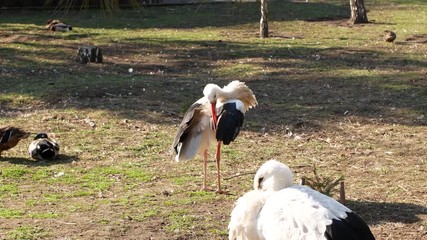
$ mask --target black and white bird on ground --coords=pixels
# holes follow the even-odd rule
[[[68,25],[59,20],[55,19],[50,19],[47,21],[46,28],[51,30],[52,31],[67,32],[72,30],[72,26],[70,25]]]
[[[201,155],[204,161],[203,167],[204,177],[202,190],[208,190],[206,183],[208,151],[211,142],[217,142],[216,153],[217,177],[218,187],[216,192],[220,193],[224,193],[221,187],[220,164],[221,144],[228,145],[235,140],[239,133],[244,121],[245,112],[258,104],[254,94],[244,82],[237,81],[233,81],[222,88],[215,84],[207,84],[203,91],[204,96],[190,106],[184,116],[172,145],[172,147],[176,155],[175,160],[177,161],[194,159],[197,154]]]
[[[260,167],[254,178],[254,190],[248,192],[237,200],[236,205],[232,211],[229,226],[229,240],[250,240],[328,240],[371,240],[375,239],[368,226],[357,214],[337,201],[306,186],[292,184],[292,172],[286,165],[274,160],[269,160]]]
[[[29,155],[33,158],[37,160],[51,160],[55,158],[59,153],[60,148],[59,145],[55,139],[49,138],[47,134],[45,133],[39,133],[30,144],[28,149]]]

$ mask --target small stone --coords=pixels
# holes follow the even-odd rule
[[[56,174],[53,176],[56,178],[66,175],[65,174],[64,172],[60,172]]]

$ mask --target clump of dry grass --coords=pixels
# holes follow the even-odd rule
[[[318,173],[317,168],[318,167],[314,166],[312,168],[313,177],[307,177],[303,178],[303,184],[304,184],[328,196],[332,196],[334,193],[338,191],[336,187],[340,185],[340,182],[344,180],[344,176],[334,177],[326,176],[322,176]]]

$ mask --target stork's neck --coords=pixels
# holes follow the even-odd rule
[[[229,100],[237,99],[243,102],[245,106],[246,112],[248,109],[257,105],[257,101],[251,90],[242,82],[237,81],[233,81],[222,89],[217,84],[207,84],[203,91],[205,97],[212,103],[216,102],[223,103]]]
[[[237,98],[236,94],[237,95],[234,91],[227,91],[220,88],[218,88],[216,93],[217,95],[217,101],[220,102],[225,102],[231,99],[235,99]]]

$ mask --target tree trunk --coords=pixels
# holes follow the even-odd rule
[[[368,23],[368,20],[366,10],[364,4],[364,0],[350,0],[350,3],[351,17],[349,21],[349,24],[354,25],[352,24],[364,23]]]
[[[267,0],[261,0],[261,11],[260,28],[260,38],[267,38],[269,37],[268,22],[268,15]]]

